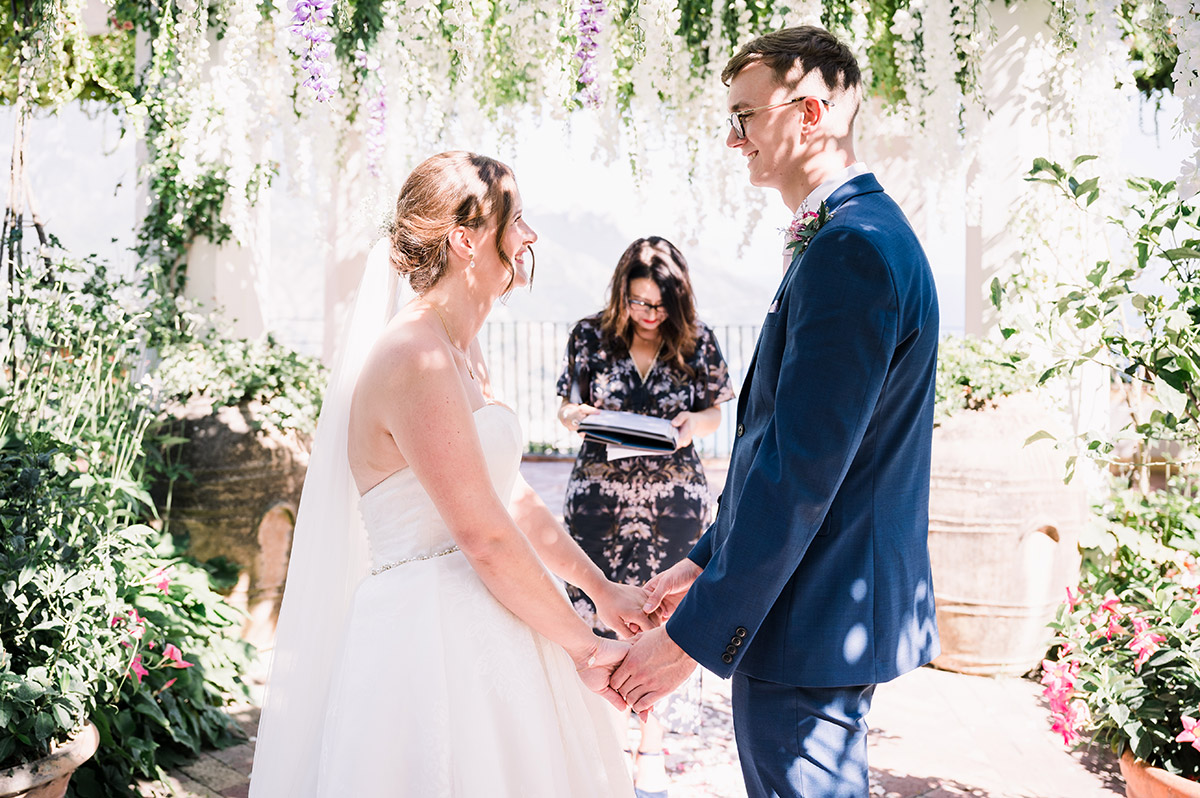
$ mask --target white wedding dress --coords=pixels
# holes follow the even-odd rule
[[[324,798],[450,798],[628,798],[634,792],[622,751],[625,717],[582,685],[566,652],[530,628],[493,597],[455,544],[429,497],[409,468],[388,477],[362,496],[359,504],[369,541],[372,575],[365,578],[354,594],[343,640],[333,677],[320,751],[316,793]],[[522,446],[516,415],[504,405],[489,403],[473,414],[496,493],[507,502],[516,480]]]

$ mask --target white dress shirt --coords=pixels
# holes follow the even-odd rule
[[[816,212],[822,203],[835,191],[851,179],[870,171],[864,163],[859,161],[840,170],[813,190],[800,204],[793,217],[793,221],[803,218],[806,213]],[[783,256],[783,266],[784,272],[791,265],[792,253],[787,249],[785,244]]]

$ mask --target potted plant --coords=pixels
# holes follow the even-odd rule
[[[176,299],[182,332],[159,346],[160,362],[155,373],[169,428],[181,443],[175,452],[170,481],[159,486],[163,516],[172,534],[187,542],[188,552],[201,559],[223,558],[239,568],[241,577],[227,598],[247,616],[241,635],[262,648],[270,645],[283,592],[293,529],[325,381],[325,369],[316,359],[288,349],[269,335],[260,340],[232,339]]]
[[[136,376],[142,371],[146,326],[154,323],[129,285],[108,280],[99,264],[46,260],[16,277],[11,285],[4,364],[0,377],[0,775],[4,788],[48,790],[61,776],[34,787],[50,766],[78,764],[84,755],[68,745],[95,737],[99,746],[71,777],[70,788],[76,796],[131,795],[135,778],[164,776],[163,766],[207,746],[232,742],[238,730],[224,710],[231,701],[247,697],[238,674],[248,666],[249,648],[235,637],[241,617],[212,590],[213,577],[175,548],[169,536],[138,521],[153,519],[147,451],[163,443],[155,429],[150,393]]]
[[[1154,783],[1175,783],[1176,795],[1200,796],[1200,648],[1200,567],[1194,553],[1200,540],[1200,521],[1191,511],[1197,485],[1196,478],[1175,477],[1169,489],[1144,496],[1128,490],[1116,493],[1106,505],[1107,553],[1094,549],[1085,564],[1086,577],[1079,592],[1070,591],[1053,624],[1055,655],[1043,663],[1042,681],[1055,728],[1069,746],[1089,735],[1119,754],[1131,797],[1156,795],[1148,790]]]
[[[1090,734],[1120,754],[1130,796],[1145,796],[1150,774],[1177,779],[1171,795],[1200,795],[1200,728],[1200,608],[1198,604],[1200,523],[1194,509],[1200,482],[1194,470],[1200,440],[1200,208],[1181,200],[1174,184],[1148,179],[1128,179],[1125,198],[1103,217],[1091,210],[1105,189],[1098,176],[1072,175],[1093,157],[1081,156],[1068,167],[1039,158],[1027,179],[1052,186],[1073,205],[1095,239],[1109,246],[1108,256],[1078,274],[1055,282],[1027,274],[1005,287],[993,283],[993,299],[1002,312],[1012,303],[1005,335],[1030,338],[1026,348],[1046,353],[1041,382],[1099,367],[1106,371],[1118,425],[1080,430],[1075,447],[1111,476],[1113,486],[1098,503],[1098,520],[1083,542],[1083,576],[1080,593],[1070,592],[1052,627],[1054,650],[1043,664],[1042,678],[1056,728],[1069,745]]]

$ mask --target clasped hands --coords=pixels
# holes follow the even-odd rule
[[[578,673],[585,685],[621,710],[632,709],[644,718],[654,705],[681,684],[696,667],[696,663],[671,640],[662,626],[671,615],[702,570],[699,566],[686,558],[673,567],[654,576],[642,587],[609,583],[605,595],[594,598],[599,618],[623,639],[617,640],[597,637],[595,650],[576,662]]]

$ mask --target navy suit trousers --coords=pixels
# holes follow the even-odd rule
[[[868,798],[867,720],[875,685],[844,687],[800,687],[773,683],[734,673],[732,677],[732,692],[736,742],[749,798]]]

